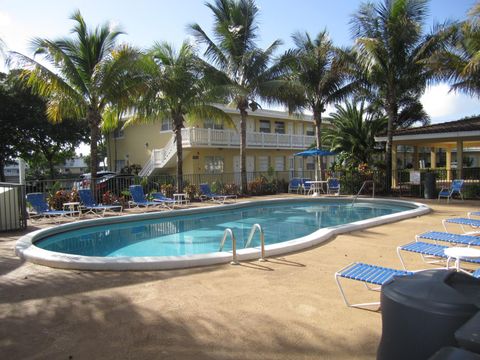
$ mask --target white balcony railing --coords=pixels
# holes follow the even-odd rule
[[[182,130],[182,143],[184,147],[189,147],[202,146],[206,147],[210,146],[215,147],[219,146],[226,147],[238,147],[240,144],[240,136],[239,132],[228,130],[220,130],[197,128],[186,128]],[[301,149],[305,149],[315,142],[315,137],[306,135],[282,134],[254,132],[247,132],[247,148],[268,148]]]
[[[220,130],[197,128],[186,128],[182,130],[182,144],[184,148],[193,147],[230,147],[235,148],[239,147],[240,141],[240,133],[230,130]],[[305,149],[315,142],[315,136],[284,134],[252,132],[247,132],[247,148],[296,149]],[[149,176],[156,169],[164,168],[176,153],[176,146],[174,142],[174,135],[162,149],[153,149],[149,159],[147,160],[139,174],[142,176]]]

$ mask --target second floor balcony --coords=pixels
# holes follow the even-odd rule
[[[227,147],[237,148],[240,144],[240,132],[233,130],[221,130],[198,128],[186,128],[182,130],[182,141],[183,147]],[[315,143],[315,136],[256,132],[247,132],[247,148],[269,148],[276,149],[280,148],[287,149],[304,149]]]

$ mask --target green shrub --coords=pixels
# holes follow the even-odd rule
[[[161,192],[167,197],[168,197],[172,198],[174,193],[175,193],[176,189],[174,185],[170,184],[162,184],[160,190],[161,188]]]
[[[186,185],[183,190],[183,191],[186,195],[188,200],[191,201],[193,201],[199,197],[199,190],[197,186],[193,185]]]
[[[237,185],[234,183],[228,183],[230,184],[225,184],[223,188],[225,196],[226,195],[237,195],[240,193],[238,185]]]

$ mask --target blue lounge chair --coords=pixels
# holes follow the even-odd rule
[[[475,211],[473,212],[469,212],[468,211],[467,216],[469,219],[473,216],[475,216],[480,217],[480,211]]]
[[[155,193],[152,193],[153,201],[162,205],[170,209],[173,209],[176,202],[174,199],[166,197],[163,193],[159,192]]]
[[[31,217],[41,217],[45,218],[52,217],[61,217],[69,215],[77,215],[81,212],[77,211],[55,210],[50,210],[49,206],[45,200],[45,195],[42,193],[30,193],[25,196],[27,200],[33,208],[36,213]]]
[[[442,219],[442,224],[446,232],[448,232],[447,228],[447,224],[456,224],[460,225],[462,230],[465,234],[474,233],[478,233],[480,229],[480,220],[478,219],[462,218],[451,218],[447,219]],[[465,229],[465,226],[469,226],[472,230],[469,231]]]
[[[332,194],[339,195],[340,193],[340,181],[336,178],[331,178],[327,180],[327,194]]]
[[[97,204],[94,199],[92,193],[90,189],[79,189],[78,192],[80,200],[87,212],[102,217],[104,217],[106,211],[111,210],[117,210],[121,212],[123,209],[121,205],[107,205]]]
[[[433,240],[436,244],[438,240],[439,241],[470,246],[480,246],[480,237],[476,236],[443,232],[432,231],[416,235],[416,240],[424,239]]]
[[[218,202],[222,204],[228,199],[234,199],[234,200],[238,197],[235,195],[224,195],[213,193],[212,193],[209,185],[207,184],[200,184],[201,199],[210,199],[214,201]]]
[[[462,200],[464,200],[463,195],[461,191],[463,187],[464,183],[464,180],[458,179],[457,180],[453,180],[451,186],[448,188],[441,188],[441,189],[438,196],[438,202],[441,198],[442,197],[447,198],[447,203],[451,199],[453,195],[458,194]]]
[[[151,201],[147,201],[141,185],[131,185],[129,188],[132,199],[130,203],[134,206],[139,207],[145,207],[147,208],[152,206],[156,206],[160,205],[159,202]]]
[[[447,246],[429,243],[419,241],[415,241],[408,244],[397,247],[397,253],[404,269],[406,268],[401,252],[402,251],[417,253],[421,255],[423,260],[428,263],[437,263],[443,260],[448,259],[448,256],[443,252],[449,247]],[[470,263],[480,264],[480,259],[474,258],[466,258],[461,260]]]
[[[398,276],[409,276],[415,273],[417,271],[406,271],[372,265],[363,263],[355,262],[340,270],[335,273],[335,279],[344,301],[347,306],[368,309],[370,306],[381,305],[377,302],[358,304],[351,304],[347,299],[344,291],[339,280],[343,278],[360,281],[364,283],[366,288],[369,290],[379,291],[383,285],[388,283]],[[473,277],[480,278],[480,269],[478,269],[471,274]],[[369,284],[378,285],[374,288],[370,287]]]
[[[367,309],[372,306],[377,306],[381,303],[376,302],[352,304],[348,301],[340,281],[340,278],[344,278],[363,282],[368,290],[376,291],[380,291],[381,287],[382,286],[391,281],[397,276],[406,276],[414,274],[410,271],[399,270],[356,262],[355,262],[336,272],[335,275],[335,280],[346,305],[350,307],[365,308]],[[375,287],[368,286],[369,284],[378,285]]]

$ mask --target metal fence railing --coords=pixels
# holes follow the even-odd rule
[[[466,199],[476,199],[480,198],[480,168],[476,167],[474,168],[464,168],[463,167],[461,177],[458,169],[453,169],[447,170],[443,168],[414,170],[411,169],[399,170],[393,175],[396,180],[396,190],[403,196],[407,196],[424,197],[424,184],[426,173],[433,173],[435,176],[435,183],[437,192],[443,187],[448,188],[454,179],[461,178],[465,180],[465,184],[462,193]],[[420,181],[412,182],[411,175],[412,171],[418,172],[420,175]]]
[[[91,181],[93,181],[96,199],[102,202],[102,196],[108,192],[117,196],[127,193],[130,185],[135,184],[143,185],[145,192],[157,191],[161,189],[162,185],[170,184],[174,187],[176,183],[176,175],[161,174],[148,177],[143,177],[131,175],[119,175],[91,180],[80,179],[64,179],[27,181],[26,192],[42,192],[48,194],[52,194],[59,190],[71,191],[72,189],[91,188]],[[449,170],[441,169],[421,169],[420,174],[420,179],[418,183],[412,183],[410,174],[411,170],[399,170],[394,173],[395,185],[392,191],[392,195],[423,197],[423,185],[426,172],[434,172],[436,176],[436,185],[437,191],[444,186],[448,187],[451,181],[456,178],[458,174],[456,169]],[[357,193],[365,180],[372,180],[375,184],[375,193],[379,195],[387,194],[385,171],[375,171],[365,174],[355,170],[334,172],[333,176],[339,178],[341,185],[341,193],[351,195]],[[315,170],[291,171],[257,172],[247,172],[247,180],[250,184],[262,177],[266,178],[268,182],[276,182],[276,192],[287,192],[289,180],[293,178],[304,178],[315,179]],[[183,186],[194,185],[198,187],[201,183],[215,184],[219,187],[226,185],[240,187],[241,182],[240,173],[220,173],[218,174],[183,174]],[[468,198],[480,198],[480,168],[464,168],[462,176],[466,181],[464,195]],[[364,193],[371,193],[370,189],[366,188]]]
[[[27,223],[27,216],[25,194],[25,187],[24,185],[8,183],[0,183],[0,231],[9,231],[26,229]]]

